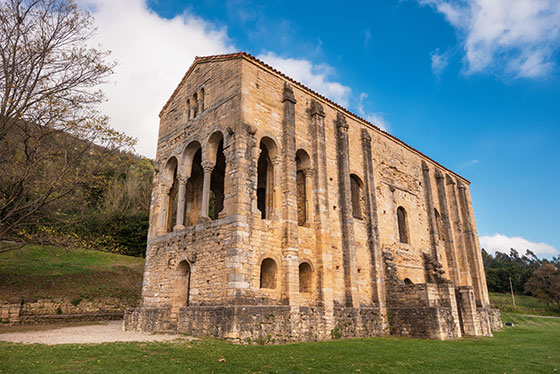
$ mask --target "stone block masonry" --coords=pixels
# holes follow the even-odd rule
[[[246,53],[197,58],[161,111],[141,307],[126,312],[124,324],[125,329],[148,331],[175,331],[195,335],[209,335],[241,343],[274,343],[394,334],[435,339],[455,339],[464,335],[486,336],[500,326],[499,312],[490,309],[468,181],[408,145]]]

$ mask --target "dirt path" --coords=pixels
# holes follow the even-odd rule
[[[152,334],[129,331],[122,331],[122,321],[110,321],[105,323],[90,325],[65,327],[56,325],[47,330],[43,328],[34,331],[12,332],[0,333],[0,341],[6,341],[16,343],[32,344],[35,343],[51,345],[64,344],[78,344],[114,342],[149,341],[168,341],[176,339],[180,339],[193,340],[194,338],[181,335],[159,334]]]

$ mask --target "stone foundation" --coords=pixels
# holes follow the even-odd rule
[[[334,308],[331,318],[326,318],[329,314],[324,308],[302,307],[294,313],[289,306],[209,306],[205,307],[180,307],[176,324],[170,322],[171,310],[162,308],[157,309],[143,308],[126,311],[123,326],[125,330],[132,330],[153,332],[172,331],[197,336],[211,336],[239,343],[271,344],[304,341],[319,341],[340,338],[387,336],[389,332],[378,308]]]

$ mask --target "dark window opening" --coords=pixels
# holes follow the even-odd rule
[[[401,243],[408,243],[408,233],[406,221],[406,212],[404,208],[402,207],[398,207],[397,212],[398,227],[399,235],[399,239]]]
[[[276,289],[276,278],[277,266],[274,260],[270,258],[267,258],[262,261],[261,265],[260,280],[260,288],[272,289]]]

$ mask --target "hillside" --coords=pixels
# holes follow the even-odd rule
[[[88,299],[108,297],[115,297],[128,300],[134,303],[140,296],[144,259],[92,250],[76,249],[65,249],[49,246],[27,246],[20,250],[0,254],[0,300],[13,303],[22,301],[28,302],[40,299]]]

